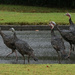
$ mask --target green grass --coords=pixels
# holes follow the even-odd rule
[[[72,8],[71,10],[69,9],[60,9],[54,8],[40,7],[26,6],[22,6],[8,5],[0,5],[0,24],[3,25],[48,25],[50,21],[54,21],[58,24],[60,25],[64,25],[69,24],[68,20],[69,18],[63,15],[68,11],[71,12],[74,12]],[[75,22],[75,18],[74,20],[75,16],[75,13],[71,13],[73,22]]]
[[[69,24],[68,18],[69,19],[67,16],[64,16],[65,13],[27,13],[13,12],[7,12],[9,11],[6,12],[0,11],[0,24],[5,25],[9,25],[7,24],[12,25],[49,25],[47,24],[51,21],[55,21],[57,24],[62,25]],[[75,13],[71,13],[72,17],[72,20],[75,21],[74,17],[75,19]]]
[[[68,65],[64,64],[27,64],[21,65],[23,64],[19,65],[21,64],[0,64],[0,75],[75,75],[75,64],[66,64]]]

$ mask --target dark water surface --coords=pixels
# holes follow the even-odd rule
[[[34,61],[31,57],[30,62],[32,64],[57,64],[58,62],[57,53],[56,52],[51,45],[51,37],[50,39],[51,36],[50,31],[16,31],[16,33],[18,37],[19,38],[27,42],[34,50],[35,54],[39,59],[38,61]],[[0,43],[1,41],[0,46],[0,63],[16,64],[23,64],[23,59],[21,55],[17,52],[18,56],[18,62],[16,62],[15,55],[15,53],[12,54],[8,57],[5,56],[10,52],[12,52],[10,51],[12,50],[7,47],[6,46],[3,42],[3,40],[1,36],[0,37]],[[69,59],[63,60],[61,61],[63,65],[64,64],[71,64],[75,63],[75,59],[73,57],[75,56],[75,52],[72,51],[71,58]],[[66,48],[66,52],[69,53],[69,44],[65,41],[64,40]],[[6,34],[12,35],[14,34],[10,31],[2,31]],[[60,36],[58,32],[59,31],[55,31],[55,33],[59,36]],[[27,57],[26,59],[26,63],[29,63],[27,61]]]

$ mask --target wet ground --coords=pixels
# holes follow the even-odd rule
[[[51,45],[51,40],[50,36],[51,38],[50,31],[16,31],[16,33],[18,37],[19,38],[27,42],[34,50],[35,55],[37,56],[39,60],[37,61],[32,60],[32,58],[30,59],[30,63],[33,64],[57,64],[58,62],[57,53],[56,52]],[[0,63],[15,64],[23,64],[23,59],[21,55],[17,52],[18,56],[18,60],[16,63],[15,54],[15,53],[12,54],[8,57],[6,57],[7,54],[11,52],[11,51],[12,50],[7,47],[6,46],[3,42],[3,40],[1,36],[0,37],[0,43],[1,41],[0,46]],[[75,52],[72,52],[71,57],[70,59],[61,60],[62,64],[74,64],[75,62],[74,55],[75,57]],[[66,48],[66,52],[69,53],[69,44],[65,41],[64,40]],[[6,34],[12,35],[13,33],[10,31],[2,31]],[[55,33],[59,36],[60,36],[58,32],[59,31],[55,31]],[[26,58],[26,65],[28,63],[27,60],[27,55]]]

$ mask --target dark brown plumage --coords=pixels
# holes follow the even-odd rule
[[[33,50],[28,44],[28,43],[20,39],[16,36],[16,32],[15,32],[14,28],[11,28],[12,32],[14,32],[14,41],[17,51],[22,55],[24,59],[24,64],[25,62],[25,57],[24,56],[25,54],[28,55],[28,62],[29,64],[30,55],[35,61],[39,60],[35,57],[35,53],[34,55]]]
[[[70,22],[69,30],[71,31],[74,36],[75,34],[75,25],[72,20],[71,18],[71,14],[69,13],[64,14],[69,17],[69,24]],[[75,43],[74,45],[73,43],[74,47],[72,46],[74,52]]]
[[[69,29],[73,34],[74,36],[75,34],[75,25],[72,20],[71,18],[71,14],[69,13],[64,14],[69,17],[69,22],[70,24]]]
[[[14,42],[14,37],[10,35],[5,34],[1,31],[1,27],[0,30],[0,35],[2,36],[4,44],[9,48],[13,51],[12,52],[6,55],[8,56],[14,52],[15,52],[16,56],[16,60],[18,60],[17,57],[16,48]]]
[[[56,51],[58,53],[59,63],[62,63],[60,61],[60,57],[59,50],[61,52],[61,56],[65,58],[67,57],[67,55],[65,51],[65,47],[64,42],[62,38],[63,37],[60,37],[56,35],[55,36],[54,29],[54,25],[51,23],[49,24],[51,28],[51,43],[53,47]],[[56,23],[54,22],[53,22],[54,24]]]
[[[75,44],[75,37],[72,32],[73,31],[67,30],[59,30],[61,29],[57,26],[59,25],[56,25],[57,29],[60,33],[61,35],[64,39],[65,40],[70,44],[70,49],[68,57],[70,56],[71,52],[73,49],[72,44]],[[52,21],[51,23],[54,25],[55,25]]]

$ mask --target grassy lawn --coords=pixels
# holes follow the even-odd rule
[[[70,12],[72,16],[73,23],[75,21],[74,17],[75,19],[75,13],[73,13],[72,14],[72,10],[74,12],[74,10],[73,9],[69,10],[71,9],[60,9],[54,8],[40,7],[21,6],[9,5],[0,5],[0,24],[3,25],[49,25],[47,24],[51,21],[54,21],[58,24],[62,25],[69,24],[68,20],[69,18],[63,15],[67,12]]]
[[[55,21],[57,24],[62,25],[69,24],[69,20],[68,22],[69,18],[66,16],[63,15],[66,13],[24,13],[16,12],[12,12],[4,11],[6,12],[0,11],[0,24],[5,25],[9,25],[7,24],[12,25],[49,25],[47,24],[51,21]],[[75,22],[75,18],[74,20],[75,16],[75,13],[71,13],[73,22]]]
[[[20,64],[22,65],[18,64],[13,65],[15,64],[0,64],[0,75],[75,75],[75,71],[74,67],[75,69],[75,64],[71,65],[71,64],[66,65],[65,63],[64,65],[62,64],[56,65],[58,64],[23,64],[25,65]]]

